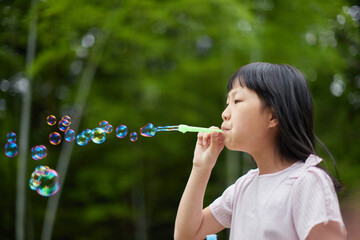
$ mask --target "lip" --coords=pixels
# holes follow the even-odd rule
[[[229,131],[230,129],[224,126],[221,126],[221,130],[222,129],[224,133]]]

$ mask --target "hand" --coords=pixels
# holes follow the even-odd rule
[[[215,131],[210,133],[199,132],[194,154],[193,165],[198,168],[205,169],[209,169],[211,170],[214,166],[220,153],[224,147],[224,141],[225,137],[223,133]],[[217,127],[213,127],[211,128],[218,129]]]

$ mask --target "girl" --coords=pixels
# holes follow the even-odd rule
[[[312,99],[305,79],[301,73],[293,67],[286,65],[263,63],[252,63],[241,68],[233,74],[228,84],[227,106],[222,115],[223,122],[221,128],[224,132],[199,133],[195,149],[192,170],[180,203],[176,219],[174,235],[176,240],[204,239],[206,235],[216,233],[225,228],[230,228],[230,240],[247,239],[272,239],[276,240],[309,239],[346,239],[346,233],[334,185],[328,174],[317,166],[322,160],[315,155],[314,144]],[[203,209],[203,200],[205,191],[211,172],[224,145],[231,150],[248,152],[254,159],[258,168],[250,171],[225,190],[223,194],[209,206]]]

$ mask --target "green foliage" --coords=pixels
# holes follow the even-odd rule
[[[49,0],[39,1],[36,7],[30,7],[30,1],[0,1],[2,33],[0,37],[0,95],[0,144],[5,145],[6,133],[11,130],[18,132],[22,98],[15,83],[27,73],[31,76],[32,110],[30,145],[46,144],[49,150],[47,159],[35,162],[29,157],[27,178],[38,164],[56,167],[61,146],[49,146],[47,136],[56,129],[45,125],[45,117],[50,114],[61,115],[68,112],[79,94],[86,94],[84,89],[79,88],[85,69],[95,69],[95,74],[82,116],[80,130],[96,127],[100,121],[107,120],[115,127],[125,123],[131,132],[150,122],[157,126],[181,124],[208,126],[221,124],[221,114],[225,101],[227,80],[238,67],[253,61],[267,61],[275,63],[286,63],[296,66],[307,76],[314,99],[316,132],[337,160],[339,172],[349,192],[360,184],[357,176],[360,166],[357,162],[359,154],[360,91],[359,52],[360,46],[359,25],[350,14],[351,3],[343,0],[331,1],[312,0],[302,1],[271,0],[239,1],[232,0],[174,1],[91,1]],[[62,182],[63,190],[54,227],[53,239],[88,239],[111,238],[137,239],[141,226],[139,219],[144,221],[149,239],[172,239],[176,210],[189,173],[196,134],[159,133],[153,138],[140,137],[134,144],[127,138],[118,140],[112,132],[104,144],[96,145],[91,143],[83,147],[76,145],[73,150],[66,180]],[[0,157],[0,171],[3,176],[0,227],[3,238],[14,238],[16,159]],[[27,189],[27,230],[29,238],[40,239],[47,199]],[[223,156],[222,154],[209,186],[206,201],[208,204],[225,189]],[[35,60],[28,70],[25,66],[29,21],[37,17],[37,39]],[[335,85],[345,90],[336,96],[329,89]],[[4,79],[9,80],[10,88],[4,91]]]

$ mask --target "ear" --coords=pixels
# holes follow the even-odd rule
[[[269,118],[268,123],[269,123],[268,127],[270,128],[274,128],[278,126],[278,120],[275,113],[273,109],[271,109],[273,108],[269,109],[269,115],[267,116],[269,116],[268,120]]]

